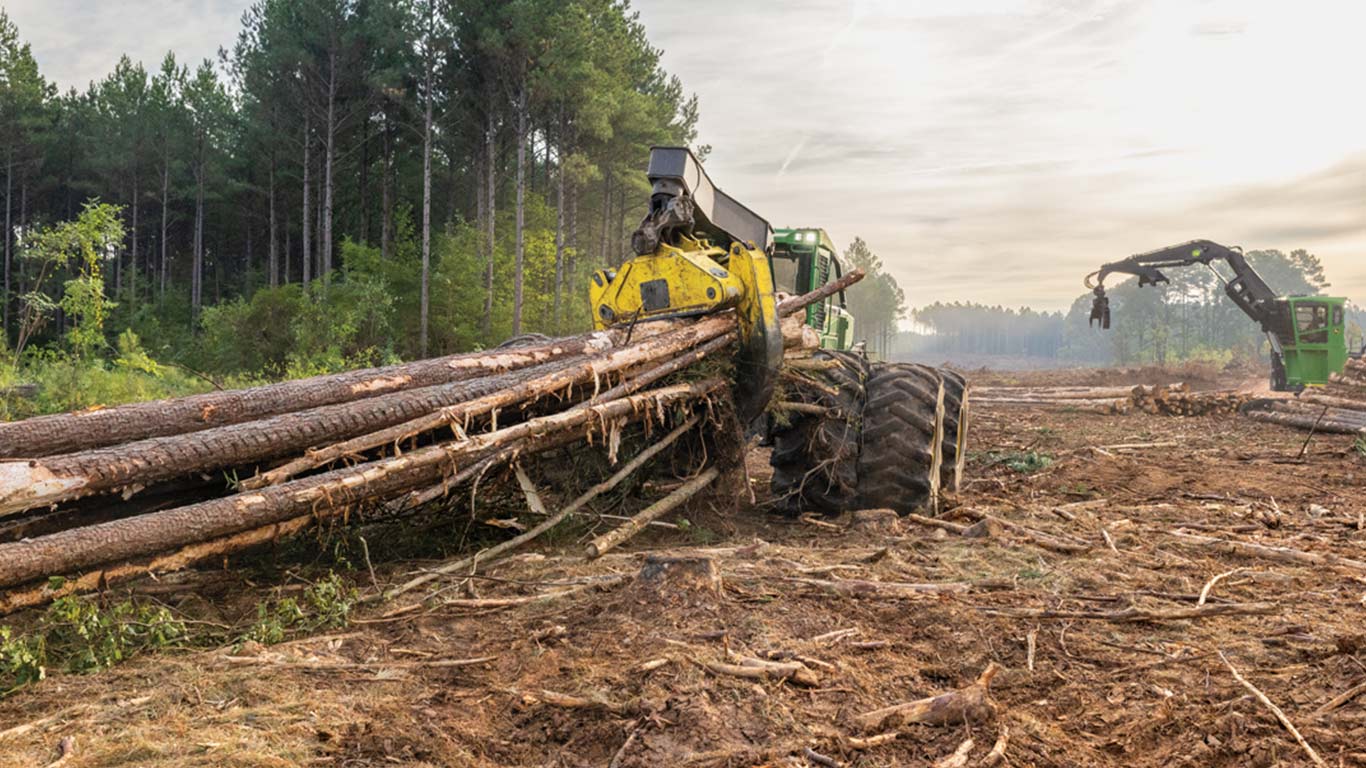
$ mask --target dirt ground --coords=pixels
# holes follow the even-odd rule
[[[95,676],[58,675],[0,702],[0,766],[44,766],[55,760],[64,737],[76,738],[65,768],[123,765],[188,766],[895,766],[991,764],[987,753],[1004,744],[1003,766],[1300,766],[1314,763],[1268,707],[1234,678],[1230,665],[1282,710],[1327,766],[1366,766],[1366,696],[1341,696],[1366,680],[1366,461],[1345,437],[1315,437],[1301,461],[1304,434],[1235,417],[1186,418],[978,410],[974,414],[966,487],[934,525],[901,520],[892,530],[869,530],[850,520],[794,521],[755,511],[737,518],[698,513],[689,531],[655,531],[596,561],[583,562],[572,540],[519,556],[472,581],[444,580],[439,597],[418,606],[416,595],[362,611],[346,630],[274,646],[146,655]],[[996,714],[978,723],[860,729],[856,715],[968,685],[993,662],[1002,668],[989,685]],[[648,554],[709,556],[720,570],[720,591],[704,580],[658,592],[632,579]],[[802,660],[814,676],[804,684],[721,675],[705,665],[726,661],[728,654]],[[852,580],[959,586],[957,591],[905,591],[901,596],[833,592]],[[382,564],[378,580],[394,583],[430,563]],[[1009,458],[1032,454],[1048,465],[1029,474],[1011,467]],[[467,601],[532,595],[552,596],[505,605]],[[762,455],[749,463],[757,489],[766,485]],[[857,738],[895,733],[873,747]],[[961,763],[950,756],[971,738]],[[1209,539],[1287,549],[1253,549]],[[1073,383],[1052,370],[1047,383]]]

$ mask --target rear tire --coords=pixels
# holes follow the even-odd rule
[[[773,428],[771,463],[773,470],[771,488],[780,510],[789,514],[811,511],[834,514],[853,509],[888,508],[904,515],[923,508],[936,509],[941,490],[957,489],[962,470],[967,425],[966,383],[960,375],[920,365],[900,363],[870,363],[860,355],[820,350],[814,358],[837,361],[837,366],[814,375],[823,386],[804,387],[796,383],[785,397],[826,407],[826,415],[779,414],[785,425]]]
[[[920,365],[886,363],[873,365],[867,388],[867,401],[864,412],[858,483],[860,502],[864,508],[890,508],[904,515],[925,507],[935,509],[940,490],[945,398],[944,378],[935,369]]]

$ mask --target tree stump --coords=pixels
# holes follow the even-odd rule
[[[900,517],[894,509],[871,509],[869,510],[860,510],[852,512],[852,529],[856,531],[880,535],[899,535],[903,530]]]
[[[712,604],[721,594],[722,579],[714,558],[694,556],[673,556],[652,554],[647,557],[632,586],[637,602],[655,605],[662,603],[675,604]]]

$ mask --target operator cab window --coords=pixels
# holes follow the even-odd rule
[[[1299,333],[1299,340],[1303,343],[1326,343],[1328,339],[1328,320],[1327,307],[1319,305],[1302,305],[1296,307],[1296,320]]]
[[[798,295],[797,283],[799,260],[796,254],[775,252],[772,257],[773,277],[776,290],[791,295]]]

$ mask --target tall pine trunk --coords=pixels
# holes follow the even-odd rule
[[[302,283],[306,289],[311,280],[311,272],[310,191],[310,141],[309,118],[305,110],[303,130],[303,146],[302,213],[301,219],[302,235]]]
[[[292,253],[292,231],[289,213],[286,207],[284,219],[284,237],[285,239],[283,251],[282,268],[283,272],[282,283],[287,286],[291,280],[290,261]]]
[[[162,172],[160,242],[159,287],[159,301],[164,303],[168,282],[169,269],[168,262],[168,248],[167,241],[169,217],[169,141],[164,149]]]
[[[612,258],[609,249],[609,237],[612,190],[612,176],[609,169],[604,169],[603,211],[600,238],[600,257],[604,266],[612,265]]]
[[[424,86],[425,90],[423,151],[423,200],[422,223],[422,260],[420,290],[420,309],[419,346],[421,357],[426,358],[428,353],[430,257],[432,176],[431,163],[433,108],[433,65],[430,50],[426,56],[426,62]],[[430,3],[429,5],[429,26],[430,22]],[[430,27],[428,43],[430,45]]]
[[[487,246],[484,234],[486,225],[487,209],[487,201],[484,191],[484,181],[487,171],[485,161],[481,153],[476,153],[474,160],[474,187],[476,211],[476,217],[475,226],[477,234],[476,243],[476,253],[478,262],[482,265],[487,257],[486,250]]]
[[[268,219],[269,225],[268,236],[269,240],[268,251],[268,268],[269,276],[268,283],[271,288],[279,287],[279,264],[276,204],[276,156],[272,148],[269,171],[268,198]]]
[[[556,196],[556,228],[555,237],[556,247],[554,284],[553,291],[552,328],[558,334],[561,328],[562,292],[564,276],[565,232],[566,209],[565,160],[567,151],[565,144],[566,127],[563,107],[561,107],[559,138],[559,161],[556,176],[557,191]],[[547,165],[549,153],[547,149]]]
[[[10,304],[12,249],[12,224],[13,150],[12,146],[7,149],[6,168],[4,249],[3,277],[3,290],[0,294],[0,299],[3,299],[3,311],[0,315],[0,341],[5,342],[3,346],[8,346],[8,337],[10,322]]]
[[[362,121],[361,130],[361,158],[359,172],[358,222],[359,240],[368,245],[372,244],[370,225],[370,213],[371,207],[369,203],[370,165],[371,165],[370,154],[371,137],[368,117]]]
[[[494,267],[496,250],[496,140],[493,97],[490,93],[485,140],[487,181],[487,245],[484,280],[485,296],[482,324],[482,335],[485,342],[491,341],[494,291]]]
[[[393,215],[392,164],[393,151],[392,142],[392,134],[387,111],[384,117],[383,135],[382,184],[381,259],[388,262],[392,255],[392,227]]]
[[[321,247],[319,270],[323,281],[324,289],[329,284],[333,261],[333,194],[334,190],[333,169],[335,152],[337,73],[337,55],[334,51],[329,54],[329,73],[326,134],[324,166],[324,186],[322,212]]]
[[[136,309],[138,303],[137,280],[137,275],[139,267],[139,180],[136,164],[132,173],[131,250],[129,264],[129,277],[128,281],[129,297],[133,309]]]
[[[202,136],[198,138],[198,154],[195,171],[196,189],[196,202],[192,273],[192,324],[197,324],[202,303],[203,273],[204,197],[204,140]]]
[[[574,273],[575,257],[580,248],[578,236],[578,213],[579,191],[577,184],[571,184],[568,189],[569,201],[567,247],[565,270],[567,280],[572,281]]]
[[[626,213],[627,201],[625,188],[621,186],[618,190],[619,201],[617,207],[618,220],[614,237],[617,253],[615,263],[620,266],[626,259],[626,239],[624,235],[626,228]]]
[[[524,281],[524,204],[526,181],[528,98],[526,77],[524,75],[518,94],[517,154],[515,232],[514,294],[514,302],[511,335],[515,337],[521,334]]]

